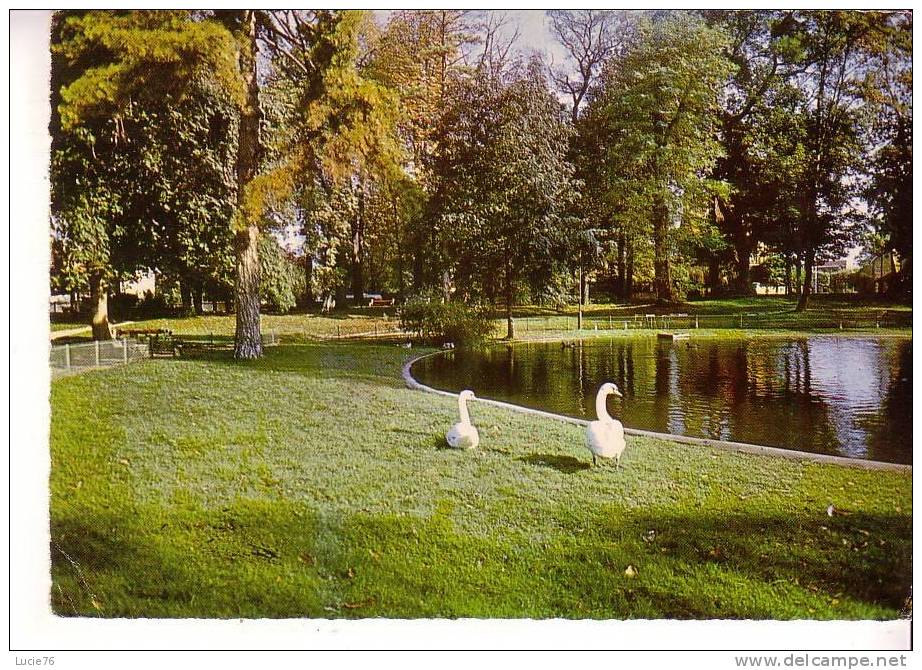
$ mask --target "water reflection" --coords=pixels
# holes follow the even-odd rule
[[[567,347],[557,343],[529,343],[472,351],[457,350],[418,362],[413,374],[424,383],[451,390],[471,388],[479,395],[584,418],[593,417],[595,390],[606,380],[615,381],[624,394],[623,400],[611,399],[610,411],[629,427],[911,464],[911,374],[912,354],[911,339],[818,336],[800,339],[764,339],[661,341],[651,338],[598,339]]]

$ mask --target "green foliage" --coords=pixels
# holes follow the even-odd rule
[[[259,241],[259,256],[261,271],[261,296],[266,302],[270,310],[277,312],[287,312],[296,305],[296,296],[301,292],[304,282],[303,268],[282,248],[272,235],[262,235]]]
[[[134,319],[147,319],[160,318],[175,313],[175,307],[167,298],[167,294],[161,291],[156,294],[147,293],[137,304],[134,309],[134,314],[132,315]]]
[[[548,283],[556,265],[568,258],[572,224],[569,207],[576,187],[571,164],[566,160],[569,132],[561,108],[546,84],[535,64],[505,83],[482,75],[460,83],[452,90],[452,105],[441,121],[439,140],[442,152],[433,165],[438,187],[429,205],[429,219],[438,232],[443,265],[462,291],[491,297],[505,294],[508,303],[523,283],[537,290]]]
[[[589,146],[600,155],[601,184],[597,184],[605,208],[628,234],[654,246],[657,267],[656,275],[668,295],[682,286],[666,286],[669,281],[668,266],[689,258],[677,249],[677,232],[686,239],[710,236],[710,206],[714,188],[708,177],[723,150],[717,138],[718,97],[733,67],[723,53],[729,44],[725,34],[686,14],[677,13],[664,19],[638,25],[638,40],[622,58],[610,61],[604,70],[601,83],[593,93],[585,124],[595,141]]]
[[[89,274],[100,273],[107,279],[126,279],[147,268],[157,269],[165,278],[176,278],[186,292],[207,285],[229,284],[233,266],[230,223],[235,195],[232,165],[236,148],[236,110],[214,71],[201,64],[171,72],[183,80],[175,85],[154,86],[146,75],[161,71],[156,64],[138,74],[131,90],[121,91],[128,98],[116,107],[82,106],[79,114],[69,107],[75,89],[92,80],[95,66],[108,59],[122,64],[125,78],[142,66],[130,59],[163,55],[154,44],[147,47],[125,46],[123,52],[110,45],[114,33],[127,40],[173,40],[182,22],[192,20],[183,13],[95,12],[55,15],[53,35],[52,99],[53,103],[51,176],[53,234],[61,261],[54,267],[65,287],[84,288]],[[131,24],[145,30],[158,26],[156,35],[124,33]],[[180,51],[173,55],[194,60],[193,54]]]
[[[411,298],[400,307],[399,314],[401,328],[414,334],[423,341],[435,345],[450,343],[460,346],[467,346],[481,343],[493,332],[493,325],[487,306],[453,301],[443,301],[433,296],[422,295]]]
[[[258,222],[266,231],[301,230],[313,296],[367,290],[406,293],[444,284],[463,302],[553,298],[569,292],[578,265],[594,279],[612,275],[677,299],[730,268],[745,291],[749,260],[756,251],[778,254],[792,267],[841,253],[847,244],[872,238],[904,259],[897,288],[909,288],[912,250],[912,130],[911,13],[897,11],[763,10],[649,13],[623,16],[624,30],[611,35],[606,12],[598,15],[598,43],[565,45],[569,50],[597,49],[581,80],[559,79],[573,97],[569,115],[547,87],[546,66],[507,54],[514,67],[497,68],[495,34],[463,10],[396,11],[380,29],[367,12],[326,10],[130,11],[59,11],[52,24],[52,281],[55,291],[86,291],[91,276],[110,284],[150,267],[177,286],[177,295],[227,294],[234,289],[234,225]],[[276,250],[267,247],[265,300],[280,310],[308,283],[292,280]],[[261,56],[257,111],[247,102],[238,58],[252,17]],[[258,156],[238,194],[240,119],[255,110],[260,114]],[[595,15],[557,12],[553,17],[567,35]],[[599,246],[588,252],[580,239],[587,229],[597,231]],[[486,54],[476,66],[478,43]],[[860,196],[869,207],[853,207]]]
[[[913,131],[912,88],[912,14],[907,12],[895,12],[882,21],[879,29],[868,36],[866,44],[872,66],[868,68],[862,91],[869,107],[870,122],[869,135],[876,148],[869,158],[870,181],[867,196],[872,214],[872,228],[886,238],[886,249],[897,251],[903,262],[899,280],[893,288],[905,295],[911,293],[912,267],[912,146]]]
[[[237,69],[235,43],[232,34],[220,23],[185,10],[93,11],[59,17],[60,39],[55,41],[52,52],[70,67],[80,68],[80,75],[61,88],[59,111],[63,130],[71,130],[91,119],[119,117],[129,112],[133,98],[147,96],[154,89],[163,94],[182,95],[190,82],[203,75],[214,78],[237,104],[243,104],[243,94]]]

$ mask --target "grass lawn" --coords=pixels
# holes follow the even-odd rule
[[[621,472],[605,465],[591,470],[580,427],[473,404],[472,415],[481,432],[481,449],[461,453],[443,447],[443,438],[457,411],[454,400],[405,389],[398,372],[409,352],[396,346],[317,342],[271,348],[262,361],[236,364],[228,358],[153,360],[52,381],[51,471],[52,605],[58,614],[111,617],[465,617],[887,619],[899,617],[911,585],[911,475],[861,470],[690,447],[655,439],[630,438]],[[826,515],[829,503],[842,513]]]
[[[288,341],[356,335],[373,334],[377,327],[381,333],[399,329],[399,320],[396,315],[396,308],[351,308],[340,313],[321,315],[317,313],[265,314],[261,315],[261,328],[263,332],[273,331],[278,335]],[[130,327],[137,329],[168,328],[176,334],[194,336],[206,336],[211,335],[233,337],[235,330],[235,316],[224,314],[154,319],[134,322]]]
[[[631,331],[642,329],[643,321],[635,321],[634,315],[681,313],[701,316],[699,334],[715,335],[723,331],[737,337],[741,334],[771,334],[772,330],[789,335],[795,333],[838,332],[841,320],[850,334],[863,331],[873,335],[911,334],[911,307],[890,302],[852,299],[848,296],[813,297],[809,310],[802,314],[793,312],[796,302],[792,297],[763,296],[695,301],[681,306],[666,307],[632,304],[623,305],[595,304],[586,307],[584,329],[576,332],[576,307],[572,305],[560,312],[552,308],[520,305],[515,311],[517,339],[591,337],[612,330],[622,332],[624,320],[628,322]],[[263,332],[273,331],[285,342],[303,342],[340,336],[383,334],[400,329],[397,308],[350,307],[342,312],[324,315],[313,312],[282,315],[266,314],[262,316]],[[193,317],[153,319],[133,322],[130,328],[141,329],[168,328],[178,335],[194,337],[232,337],[235,329],[234,315],[206,315]],[[495,337],[505,337],[505,319],[497,319]],[[885,311],[889,316],[880,328],[874,327],[874,319]],[[748,328],[739,328],[736,320],[740,312],[750,315],[744,323]],[[70,338],[74,342],[90,340],[88,333]],[[676,323],[676,328],[687,329],[688,323]],[[859,328],[849,320],[861,319]],[[658,322],[654,330],[661,330],[663,325]]]
[[[90,324],[79,322],[53,322],[49,324],[51,333],[68,330],[85,329],[90,330]]]

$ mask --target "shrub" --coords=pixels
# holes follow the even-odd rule
[[[108,308],[110,317],[120,320],[124,320],[132,317],[135,313],[139,301],[137,296],[132,294],[116,294],[109,299]]]
[[[165,295],[161,293],[153,294],[148,290],[134,308],[135,318],[140,320],[173,316],[177,311],[170,306]]]
[[[426,342],[440,345],[449,342],[459,346],[467,346],[481,342],[491,333],[493,326],[487,307],[480,305],[471,305],[460,302],[444,302],[440,300],[426,297],[417,297],[407,301],[399,310],[399,316],[402,329],[414,333],[417,337]]]
[[[279,244],[272,235],[261,235],[259,243],[259,256],[261,268],[261,297],[269,310],[281,313],[290,311],[296,304],[296,293],[300,291],[304,285],[304,269]]]

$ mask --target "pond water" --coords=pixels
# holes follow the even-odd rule
[[[624,398],[609,397],[609,412],[630,428],[766,445],[797,450],[906,464],[912,464],[912,343],[910,338],[880,338],[814,336],[802,338],[693,339],[671,342],[648,336],[585,340],[565,347],[562,343],[526,343],[475,350],[455,350],[416,362],[411,372],[423,384],[456,392],[469,387],[479,396],[581,418],[595,418],[594,401],[597,388],[606,381],[616,382]]]

